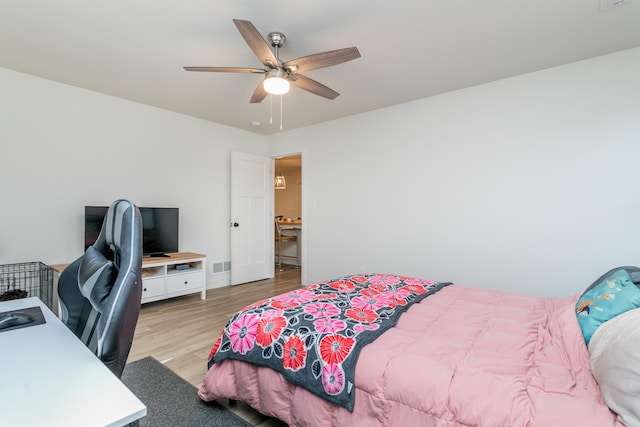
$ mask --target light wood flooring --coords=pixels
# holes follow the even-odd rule
[[[151,356],[163,363],[174,372],[196,387],[201,386],[206,370],[207,357],[212,345],[229,319],[235,312],[256,301],[301,287],[300,269],[287,267],[281,273],[276,266],[276,278],[251,283],[207,290],[207,300],[201,301],[199,293],[143,305],[140,314],[128,362]],[[239,402],[229,408],[255,426],[267,427],[286,425],[278,420],[263,416],[246,405]],[[218,403],[228,406],[227,400]]]

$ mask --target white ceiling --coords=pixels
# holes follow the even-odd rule
[[[280,108],[278,97],[273,100],[273,125],[269,124],[271,105],[269,97],[260,104],[249,104],[250,96],[262,79],[262,75],[185,72],[182,66],[218,66],[261,67],[231,20],[235,18],[251,21],[264,37],[271,31],[282,31],[288,38],[279,55],[285,61],[314,53],[357,45],[362,57],[346,63],[304,74],[342,94],[333,101],[294,88],[283,97],[283,129],[289,130],[466,87],[640,46],[640,0],[631,0],[621,6],[601,11],[600,0],[326,0],[322,1],[198,0],[1,0],[0,5],[0,67],[13,70],[266,135],[279,132]]]

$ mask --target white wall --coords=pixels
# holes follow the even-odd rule
[[[559,297],[578,293],[605,271],[619,265],[640,265],[640,179],[637,167],[640,152],[640,48],[412,102],[270,137],[272,153],[303,152],[304,281],[308,283],[341,275],[363,272],[379,272],[418,276],[473,286]]]
[[[30,261],[50,263],[66,263],[81,255],[83,248],[83,218],[85,205],[107,205],[118,198],[127,198],[141,206],[167,206],[180,208],[180,250],[207,253],[209,263],[229,260],[229,154],[231,150],[265,154],[265,137],[224,126],[107,96],[0,68],[0,194],[2,210],[0,225],[0,264]],[[208,267],[208,286],[217,286],[220,279]]]
[[[0,264],[38,260],[48,263],[65,263],[81,254],[83,205],[106,204],[121,196],[145,206],[178,206],[181,210],[181,250],[205,252],[211,262],[229,260],[229,151],[234,150],[263,154],[303,153],[304,282],[310,282],[363,271],[378,271],[453,281],[460,284],[554,296],[578,293],[607,268],[627,264],[639,264],[638,179],[635,168],[640,149],[640,48],[413,102],[267,138],[238,130],[6,70],[0,68],[0,209]],[[209,269],[209,285],[217,280]]]

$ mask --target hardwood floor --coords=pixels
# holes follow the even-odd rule
[[[235,286],[208,290],[206,300],[202,301],[199,293],[143,305],[141,311],[128,361],[131,362],[151,355],[196,387],[201,386],[206,370],[207,357],[212,345],[233,313],[256,301],[301,287],[300,269],[282,266],[286,269],[282,273],[276,268],[276,278]],[[277,420],[263,416],[242,403],[238,403],[229,408],[255,426],[281,426],[286,425]],[[222,405],[227,405],[227,401],[220,401]]]

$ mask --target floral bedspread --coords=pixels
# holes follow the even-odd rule
[[[353,410],[354,400],[353,385],[358,354],[362,348],[395,324],[401,314],[413,304],[450,284],[392,275],[367,274],[351,276],[316,284],[260,301],[246,307],[232,317],[213,346],[209,355],[208,367],[227,358],[237,359],[258,365],[267,366],[279,372],[289,381],[329,401]]]

